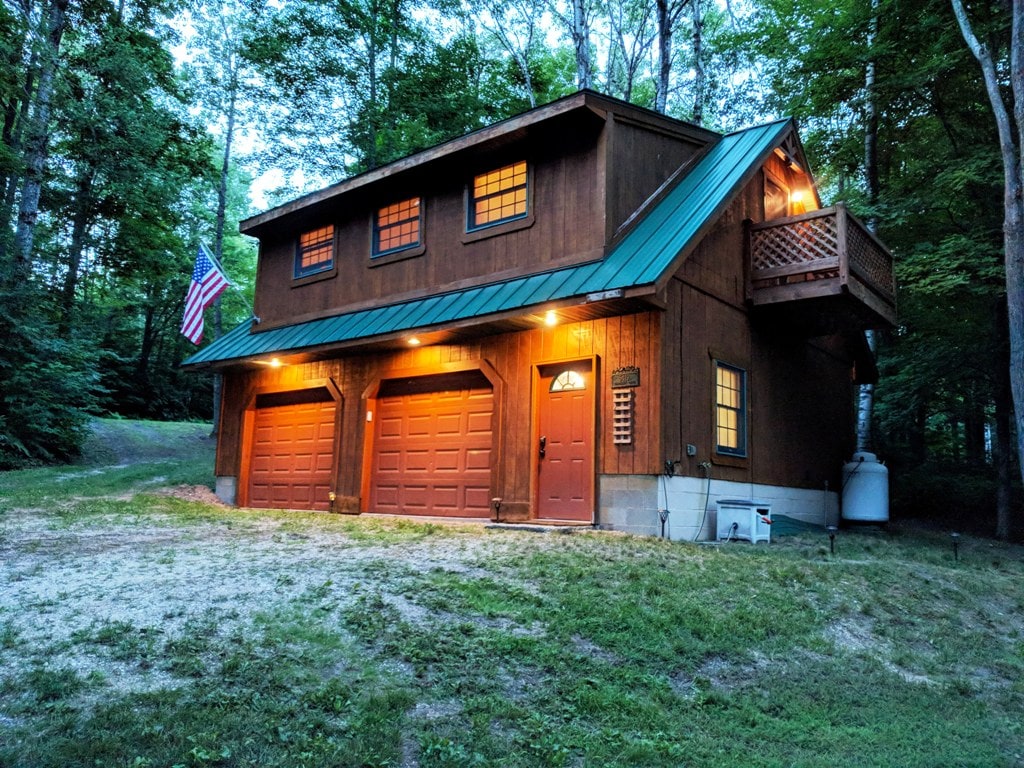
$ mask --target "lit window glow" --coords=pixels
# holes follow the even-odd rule
[[[527,212],[527,165],[525,161],[521,161],[474,177],[470,210],[469,228],[472,229],[524,216]]]
[[[377,256],[394,251],[419,245],[421,228],[421,198],[415,197],[379,209],[375,218],[374,229],[373,255]]]
[[[315,230],[306,232],[300,235],[297,248],[294,274],[296,278],[331,269],[333,265],[334,241],[334,228],[332,224]]]
[[[716,445],[719,453],[741,456],[746,456],[746,442],[745,371],[720,363],[716,363]]]

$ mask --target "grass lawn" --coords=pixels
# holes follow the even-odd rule
[[[210,492],[213,446],[207,425],[100,421],[88,464],[0,474],[0,765],[5,768],[191,766],[674,766],[1022,766],[1024,757],[1024,549],[964,536],[955,562],[948,535],[908,528],[839,533],[834,557],[823,534],[778,537],[770,544],[695,545],[603,533],[545,534],[395,519],[230,509],[216,504]]]

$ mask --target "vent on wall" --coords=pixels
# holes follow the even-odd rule
[[[613,390],[613,418],[612,422],[613,436],[613,444],[631,444],[633,440],[633,390],[629,388],[618,388]]]

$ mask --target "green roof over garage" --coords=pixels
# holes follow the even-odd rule
[[[725,135],[707,151],[659,198],[652,200],[637,222],[602,260],[407,301],[394,303],[262,331],[254,331],[254,321],[249,319],[184,361],[183,366],[223,365],[236,361],[312,351],[442,326],[487,321],[512,310],[528,311],[575,298],[653,286],[662,278],[673,273],[680,261],[710,228],[738,190],[751,178],[792,127],[792,120],[783,120]]]

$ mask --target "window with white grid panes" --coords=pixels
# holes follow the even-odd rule
[[[475,176],[470,193],[467,229],[472,230],[524,217],[528,214],[528,169],[525,160]]]
[[[305,232],[300,235],[297,245],[294,272],[296,278],[303,277],[332,269],[334,261],[334,228],[332,224],[327,226]]]
[[[373,256],[380,256],[419,245],[421,236],[421,197],[415,197],[380,208],[377,212],[374,221]]]
[[[735,456],[746,456],[747,449],[746,442],[746,371],[715,360],[715,377],[716,449],[717,453]]]

